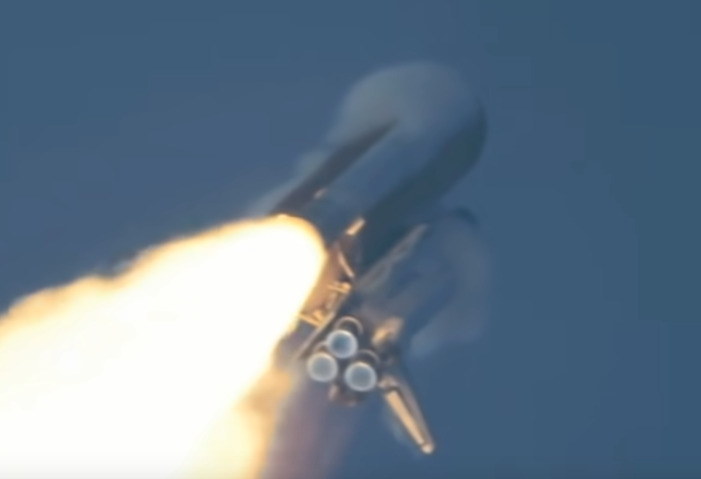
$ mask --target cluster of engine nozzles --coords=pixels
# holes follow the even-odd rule
[[[377,385],[379,378],[375,365],[377,364],[376,356],[368,351],[361,350],[359,336],[362,332],[360,323],[357,319],[348,316],[340,319],[337,327],[332,331],[328,335],[307,361],[306,367],[309,377],[316,382],[329,383],[337,381],[340,376],[344,385],[352,391],[359,393],[365,393],[374,389]]]

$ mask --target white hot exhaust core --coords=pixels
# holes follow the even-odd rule
[[[277,378],[269,373],[274,347],[292,323],[317,279],[325,258],[322,241],[312,227],[300,220],[283,217],[228,225],[149,249],[117,278],[85,277],[65,286],[39,291],[19,301],[0,318],[0,478],[31,479],[147,477],[154,478],[253,478],[260,469],[271,429],[260,405],[246,400],[263,379],[278,385]]]

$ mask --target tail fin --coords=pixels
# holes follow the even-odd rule
[[[402,429],[411,440],[414,445],[425,454],[431,454],[435,449],[435,443],[422,412],[415,394],[406,375],[399,364],[385,371],[379,386],[384,401],[396,422],[401,425]]]

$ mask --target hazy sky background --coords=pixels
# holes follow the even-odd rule
[[[107,265],[149,244],[236,216],[248,202],[286,178],[296,157],[321,139],[345,90],[362,75],[384,66],[410,60],[432,60],[456,67],[479,92],[486,105],[491,128],[483,160],[449,200],[469,206],[480,219],[495,256],[497,281],[490,334],[467,349],[450,351],[417,368],[414,374],[440,446],[434,458],[418,461],[364,414],[362,432],[337,477],[381,477],[389,471],[403,477],[562,477],[578,471],[581,477],[688,477],[701,476],[698,372],[694,369],[699,321],[689,294],[698,290],[698,259],[685,251],[701,242],[693,186],[698,183],[701,133],[699,1],[466,0],[298,2],[14,2],[0,6],[0,135],[0,305],[5,306],[15,297]]]

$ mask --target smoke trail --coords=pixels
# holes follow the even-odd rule
[[[284,393],[287,382],[270,372],[272,352],[315,283],[324,260],[322,242],[310,225],[288,217],[225,226],[188,238],[176,240],[146,252],[116,278],[86,277],[66,286],[40,291],[18,302],[0,320],[0,477],[23,479],[138,477],[161,478],[190,477],[250,477],[259,471],[270,429],[266,403],[257,411],[250,393],[261,387],[273,403]]]

